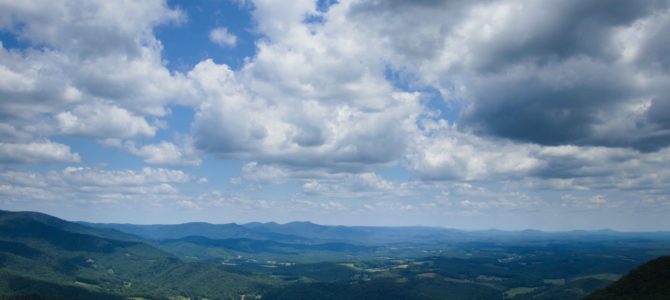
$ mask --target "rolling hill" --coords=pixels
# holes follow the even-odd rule
[[[264,240],[286,243],[309,244],[341,243],[374,246],[393,244],[436,244],[473,241],[508,242],[546,241],[557,240],[584,241],[634,239],[665,240],[670,239],[670,232],[620,232],[609,230],[595,230],[591,231],[581,230],[558,232],[547,232],[536,230],[506,231],[500,230],[483,230],[469,231],[445,228],[416,226],[396,227],[323,225],[308,222],[291,222],[283,224],[272,222],[265,223],[255,222],[243,224],[228,223],[224,224],[214,224],[203,222],[196,222],[180,224],[156,225],[143,225],[127,224],[78,222],[86,227],[111,230],[121,232],[151,240],[171,240],[180,239],[192,236],[199,236],[214,240],[239,239]]]
[[[283,242],[306,242],[307,238],[296,236],[257,230],[233,223],[223,224],[213,224],[201,222],[194,222],[181,224],[159,225],[112,224],[93,223],[80,222],[80,224],[93,228],[104,229],[110,229],[135,235],[148,239],[158,240],[171,239],[177,239],[192,236],[202,236],[211,239],[228,239],[243,238],[259,240],[271,240]]]
[[[240,294],[253,294],[277,283],[273,278],[254,276],[219,265],[183,261],[176,256],[142,242],[136,237],[105,229],[87,228],[81,225],[41,214],[18,212],[0,212],[0,295],[27,295],[38,294],[71,299],[75,298],[88,299],[112,299],[130,297],[140,297],[156,299],[175,297],[204,297],[218,299],[238,299]],[[110,236],[122,238],[113,240]]]

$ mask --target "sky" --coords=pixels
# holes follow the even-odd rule
[[[563,230],[608,228],[627,231],[670,230],[670,0],[505,0],[452,1],[430,0],[303,0],[121,1],[48,0],[22,1],[0,0],[0,209],[40,211],[71,220],[136,223],[310,221],[322,224],[405,226],[418,225],[470,229],[520,229]]]

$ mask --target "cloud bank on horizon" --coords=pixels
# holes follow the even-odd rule
[[[44,211],[72,219],[109,222],[170,223],[198,220],[224,222],[311,220],[318,223],[388,225],[416,224],[468,228],[539,228],[543,229],[610,228],[629,230],[670,229],[670,25],[670,1],[524,0],[441,1],[437,0],[249,1],[14,1],[0,0],[0,209]]]

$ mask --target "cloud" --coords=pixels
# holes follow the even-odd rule
[[[66,145],[47,140],[39,142],[23,143],[19,144],[15,143],[0,143],[0,162],[9,163],[41,163],[64,162],[79,162],[80,158],[79,154],[75,153],[72,153],[70,147]]]
[[[155,144],[149,144],[138,147],[133,142],[127,142],[124,146],[116,145],[118,147],[123,147],[132,154],[144,158],[144,161],[149,164],[161,165],[184,166],[198,166],[202,163],[202,159],[198,156],[198,151],[194,149],[192,144],[188,139],[179,145],[165,141]]]
[[[192,99],[180,95],[189,93],[187,84],[179,73],[172,73],[165,66],[161,55],[162,45],[153,35],[154,28],[162,24],[179,23],[185,19],[181,11],[169,8],[164,1],[97,3],[88,3],[72,0],[59,2],[20,3],[6,2],[0,4],[0,29],[22,42],[22,47],[10,48],[0,44],[0,124],[5,127],[13,126],[13,132],[5,136],[21,136],[23,140],[55,134],[81,135],[102,138],[124,138],[153,136],[156,129],[145,121],[144,116],[163,116],[168,113],[166,105]],[[56,122],[57,130],[50,129],[52,122]],[[111,118],[101,118],[102,114],[109,114]]]
[[[607,196],[602,194],[598,194],[590,196],[575,196],[571,194],[563,194],[560,199],[562,200],[561,207],[574,210],[589,210],[609,208],[616,208],[618,205],[618,203],[609,203],[612,201],[608,201]]]
[[[148,124],[145,119],[117,106],[101,104],[87,104],[78,106],[74,110],[58,113],[55,117],[60,133],[68,135],[79,135],[103,138],[131,138],[139,136],[152,137],[155,133],[157,128]]]
[[[269,183],[274,184],[281,183],[286,180],[289,176],[287,171],[279,167],[271,165],[261,165],[256,162],[249,162],[242,167],[242,178],[245,180],[258,183]]]
[[[664,67],[669,56],[665,50],[670,44],[660,36],[670,28],[669,2],[665,1],[647,1],[640,3],[621,1],[605,6],[598,1],[519,1],[434,1],[430,2],[392,1],[388,3],[363,2],[352,5],[347,17],[366,31],[372,41],[381,40],[389,50],[390,62],[396,70],[410,74],[415,84],[435,86],[446,99],[465,106],[456,122],[460,130],[521,142],[552,146],[573,145],[633,148],[644,151],[656,151],[670,144],[667,126],[651,116],[650,101],[667,102],[668,68]],[[410,28],[402,27],[410,19],[426,20]]]
[[[203,103],[198,107],[193,125],[195,145],[199,148],[222,157],[274,162],[296,167],[307,167],[328,168],[334,170],[355,170],[392,163],[404,149],[407,133],[411,128],[413,120],[420,108],[417,95],[406,93],[393,93],[389,86],[373,87],[361,99],[352,98],[350,103],[312,97],[299,92],[284,96],[282,82],[270,87],[268,82],[257,82],[255,77],[246,78],[247,74],[236,74],[224,65],[218,65],[208,60],[197,65],[188,75],[203,94]],[[378,98],[374,93],[377,88],[383,88],[388,98]],[[256,84],[267,86],[269,90],[256,90],[250,87]],[[306,76],[303,80],[318,77],[312,74]],[[276,71],[269,69],[265,75],[269,76]],[[250,65],[248,72],[257,72]],[[374,99],[364,98],[371,93]],[[381,105],[376,109],[368,105]],[[295,71],[298,65],[289,67]],[[373,100],[371,104],[366,104],[366,100]],[[397,145],[392,148],[385,145]]]
[[[63,169],[60,173],[52,172],[48,173],[50,179],[58,179],[68,183],[86,186],[112,187],[129,186],[138,186],[147,184],[164,183],[183,183],[195,180],[191,176],[179,170],[175,170],[160,168],[143,168],[139,171],[131,170],[99,170],[83,167],[70,167]]]
[[[320,168],[334,171],[359,171],[392,164],[402,155],[415,118],[421,109],[418,94],[399,91],[386,81],[384,64],[366,44],[366,37],[342,20],[315,25],[303,23],[305,16],[317,13],[313,1],[295,1],[290,5],[260,1],[254,3],[254,15],[258,28],[269,39],[259,41],[257,54],[240,71],[233,71],[224,65],[218,65],[209,60],[201,62],[188,75],[202,93],[203,102],[198,108],[194,124],[194,136],[197,147],[218,156],[279,164],[293,168]]]
[[[670,172],[666,171],[667,164],[665,161],[670,155],[668,148],[649,154],[637,152],[632,150],[614,149],[599,147],[586,149],[571,146],[542,151],[537,155],[547,162],[546,167],[541,170],[533,177],[528,178],[526,182],[530,188],[541,190],[601,190],[628,191],[639,193],[638,197],[645,195],[656,196],[670,192]],[[555,151],[559,153],[551,153]]]
[[[220,46],[225,48],[230,47],[234,47],[237,42],[237,37],[233,34],[229,32],[227,28],[223,27],[213,28],[209,33],[209,37],[210,41]]]
[[[200,149],[223,156],[284,165],[293,168],[325,168],[333,171],[367,171],[377,166],[395,164],[405,155],[410,168],[425,178],[478,179],[510,176],[520,178],[544,172],[552,162],[539,155],[543,146],[630,147],[645,151],[661,149],[665,140],[659,112],[652,117],[651,105],[663,112],[664,98],[650,98],[663,84],[640,84],[640,78],[663,82],[663,74],[649,74],[623,55],[624,49],[616,40],[627,30],[659,23],[657,12],[664,14],[665,5],[647,4],[630,7],[603,9],[597,2],[534,3],[529,1],[453,2],[416,3],[411,1],[338,3],[321,13],[308,1],[282,8],[259,0],[255,5],[254,15],[260,31],[268,35],[268,39],[259,41],[257,55],[238,72],[206,60],[187,75],[207,98],[199,108],[194,125],[195,142]],[[439,121],[420,101],[421,93],[402,93],[385,78],[388,67],[411,76],[416,83],[435,86],[448,101],[460,101],[464,107],[457,119],[450,120],[452,128],[433,134],[421,129],[422,122]],[[435,21],[423,23],[410,31],[403,27],[403,20],[416,18]],[[320,14],[324,22],[304,23],[304,16]]]
[[[639,55],[645,48],[625,39],[644,41],[665,29],[668,6],[662,2],[637,5],[622,2],[620,7],[604,7],[596,1],[539,2],[521,1],[428,1],[340,2],[318,12],[312,2],[297,2],[284,8],[263,0],[255,3],[254,15],[260,32],[268,36],[257,43],[258,53],[238,71],[204,60],[187,75],[204,100],[198,107],[193,128],[196,147],[222,157],[253,161],[246,172],[270,165],[281,177],[300,178],[305,192],[319,194],[356,194],[343,176],[338,179],[304,170],[319,170],[331,175],[350,172],[352,177],[371,173],[381,166],[402,165],[424,180],[482,182],[499,180],[524,182],[535,186],[572,183],[584,189],[619,189],[642,185],[612,174],[623,169],[630,178],[654,171],[650,164],[644,171],[633,170],[634,161],[654,161],[666,145],[663,92],[667,77],[663,68],[649,66]],[[463,108],[448,120],[419,90],[423,86],[435,87],[447,103]],[[409,82],[395,82],[387,77],[390,70]],[[405,27],[407,20],[428,20],[412,28]],[[319,16],[320,22],[303,22],[307,16]],[[658,52],[653,61],[662,61],[663,51]],[[665,184],[656,179],[653,184],[659,189]]]
[[[479,137],[465,133],[461,133],[445,122],[430,122],[423,127],[427,128],[423,135],[418,136],[411,149],[406,155],[407,167],[425,179],[444,180],[476,180],[500,178],[522,178],[531,174],[544,166],[545,162],[533,155],[539,147],[532,145],[521,145],[502,140],[493,140]]]
[[[308,195],[315,195],[339,198],[388,197],[395,197],[406,196],[412,193],[416,187],[411,183],[395,183],[387,180],[375,173],[366,172],[357,174],[341,174],[331,175],[324,178],[306,180],[302,186],[303,192]]]
[[[198,196],[193,202],[199,206],[203,206],[213,208],[220,207],[254,211],[263,210],[267,209],[271,207],[276,208],[283,204],[272,201],[272,202],[262,199],[254,199],[234,194],[225,194],[219,191],[211,191]]]
[[[438,181],[469,182],[477,185],[495,182],[522,183],[515,187],[522,190],[529,189],[537,191],[566,190],[596,191],[601,190],[630,191],[655,197],[667,192],[670,185],[670,173],[665,171],[670,148],[665,148],[652,153],[642,152],[634,149],[597,146],[545,146],[529,143],[519,143],[498,138],[480,137],[459,131],[445,122],[431,122],[427,121],[422,124],[423,132],[412,145],[405,158],[405,165],[422,179],[426,181]]]
[[[344,204],[340,202],[334,201],[316,201],[304,199],[294,199],[289,203],[288,207],[297,210],[303,210],[307,208],[313,210],[315,209],[321,211],[350,211],[350,207],[349,207]]]
[[[140,170],[108,170],[83,167],[67,167],[59,171],[36,172],[20,171],[6,171],[0,172],[0,193],[11,199],[18,201],[43,200],[61,200],[68,199],[69,201],[89,203],[117,203],[122,201],[151,202],[157,202],[180,198],[179,191],[176,186],[199,180],[181,171],[161,168],[144,168]]]
[[[3,29],[15,31],[21,38],[36,44],[43,44],[61,50],[83,56],[95,56],[121,52],[132,55],[140,55],[143,40],[134,40],[138,37],[151,40],[151,32],[155,26],[163,23],[183,21],[184,17],[182,11],[169,9],[164,1],[155,0],[138,3],[130,1],[125,1],[114,3],[86,3],[76,0],[57,2],[21,3],[6,2],[2,4],[2,17],[0,24]]]

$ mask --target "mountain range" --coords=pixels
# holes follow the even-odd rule
[[[639,264],[656,256],[670,253],[670,236],[667,232],[625,233],[606,230],[595,231],[545,232],[533,230],[519,231],[471,231],[426,227],[327,226],[308,222],[227,224],[193,223],[166,225],[101,224],[67,221],[41,213],[0,211],[0,298],[71,299],[287,299],[489,299],[578,299],[593,291],[604,288],[588,299],[663,299],[668,293],[668,257],[655,260],[606,287]],[[617,294],[633,295],[628,298],[611,298]],[[651,295],[647,298],[639,298],[634,295]]]

